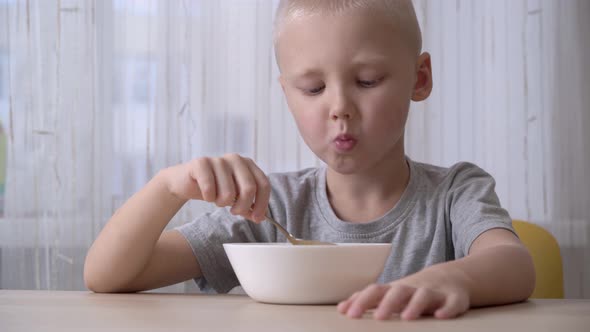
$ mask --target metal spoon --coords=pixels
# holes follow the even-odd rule
[[[296,245],[335,245],[334,243],[326,242],[311,240],[306,240],[297,238],[290,233],[280,224],[267,214],[264,216],[266,216],[266,220],[273,224],[287,239],[291,244]]]

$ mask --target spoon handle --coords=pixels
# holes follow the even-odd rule
[[[268,221],[274,225],[287,239],[292,245],[335,245],[335,243],[327,242],[312,240],[306,240],[298,238],[297,238],[287,231],[284,227],[271,217],[267,214],[266,215],[266,221]]]
[[[265,216],[267,221],[271,222],[288,240],[290,242],[294,244],[295,244],[294,236],[291,234],[280,224],[267,214]]]

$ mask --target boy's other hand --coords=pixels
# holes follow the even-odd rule
[[[187,200],[194,199],[215,203],[219,207],[231,206],[230,212],[235,215],[243,216],[244,218],[259,222],[264,221],[271,190],[268,178],[252,160],[236,154],[228,154],[221,157],[212,158],[208,157],[198,158],[186,163],[167,168],[162,173],[170,193],[181,199]]]
[[[361,318],[367,310],[375,309],[373,316],[377,319],[388,319],[394,314],[399,314],[401,319],[408,320],[416,319],[423,315],[433,315],[437,318],[443,319],[456,317],[467,311],[470,307],[469,294],[466,288],[455,278],[440,275],[440,271],[435,271],[431,269],[426,269],[418,273],[387,284],[373,284],[360,291],[355,293],[346,300],[339,303],[337,308],[339,312],[351,318]]]

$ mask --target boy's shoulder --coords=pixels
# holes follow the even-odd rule
[[[449,187],[460,185],[475,179],[485,180],[493,182],[494,181],[493,177],[482,168],[475,164],[470,162],[463,161],[453,164],[452,166],[446,167],[420,162],[413,162],[413,169],[421,182],[426,182],[434,186],[443,185]]]

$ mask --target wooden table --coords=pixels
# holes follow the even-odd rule
[[[260,304],[245,296],[235,295],[159,294],[153,293],[131,294],[95,294],[88,292],[39,291],[20,291],[0,290],[0,332],[25,331],[208,331],[359,331],[365,332],[376,331],[452,331],[456,332],[465,331],[560,331],[590,331],[590,300],[533,300],[523,303],[512,305],[472,310],[460,318],[445,321],[428,318],[407,322],[394,318],[387,321],[375,321],[368,316],[358,320],[349,319],[337,313],[335,306],[302,306]]]

